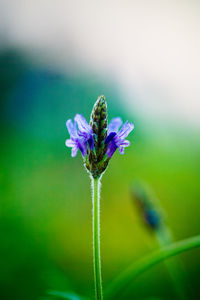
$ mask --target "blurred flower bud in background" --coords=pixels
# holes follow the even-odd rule
[[[145,224],[149,229],[156,230],[160,228],[160,227],[163,223],[163,213],[153,192],[148,185],[141,181],[135,181],[131,186],[131,198],[133,203],[142,219]]]

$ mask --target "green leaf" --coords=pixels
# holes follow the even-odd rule
[[[86,300],[85,298],[81,297],[78,295],[74,293],[70,292],[66,292],[51,290],[50,290],[46,293],[48,293],[48,295],[57,297],[62,299],[73,300]]]
[[[104,293],[106,299],[116,299],[117,295],[132,281],[138,276],[158,263],[173,256],[192,249],[195,248],[200,247],[200,235],[198,236],[192,237],[169,245],[164,247],[158,251],[154,252],[151,254],[128,266],[128,268],[126,269],[113,280],[107,288]]]

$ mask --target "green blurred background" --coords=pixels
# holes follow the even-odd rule
[[[174,109],[175,120],[164,118],[158,112],[148,116],[144,111],[150,109],[153,96],[149,96],[147,108],[133,88],[135,83],[131,86],[132,94],[129,104],[119,82],[116,78],[86,67],[81,67],[79,72],[70,67],[64,69],[58,64],[42,62],[44,53],[32,56],[33,48],[23,50],[24,44],[19,48],[19,41],[12,45],[10,35],[6,41],[6,30],[1,36],[4,44],[0,52],[0,116],[1,136],[0,159],[0,197],[1,201],[0,218],[0,300],[40,300],[49,299],[45,296],[47,290],[71,291],[92,298],[94,293],[92,257],[92,208],[89,176],[84,169],[80,152],[76,158],[71,158],[70,149],[65,147],[65,140],[69,136],[64,122],[79,112],[89,120],[91,109],[98,96],[104,93],[108,103],[109,121],[112,117],[119,116],[134,123],[136,129],[130,135],[131,147],[127,148],[123,157],[116,151],[102,180],[101,217],[101,244],[103,283],[105,287],[120,271],[131,263],[159,247],[154,236],[143,224],[130,196],[130,187],[135,180],[143,180],[152,187],[165,213],[165,219],[173,233],[175,241],[199,234],[200,222],[200,191],[199,187],[200,177],[200,146],[198,126],[188,126],[187,121],[179,118],[179,108]],[[160,263],[138,278],[127,292],[119,299],[177,299],[171,281],[163,263]],[[197,248],[179,256],[185,268],[184,285],[188,299],[200,299],[199,279],[200,275],[200,252]],[[162,86],[157,91],[157,95],[161,94]],[[180,102],[180,116],[182,103]],[[113,53],[118,49],[112,49]]]
[[[126,149],[125,155],[115,154],[102,180],[101,219],[101,237],[103,280],[105,285],[121,270],[132,262],[158,247],[155,238],[143,225],[130,197],[130,186],[135,179],[145,180],[154,190],[166,215],[168,224],[171,228],[176,240],[199,234],[199,213],[200,147],[198,135],[188,130],[183,131],[170,125],[162,129],[151,126],[140,116],[128,113],[128,108],[124,106],[122,97],[113,86],[102,79],[72,77],[30,65],[19,52],[13,50],[1,53],[0,63],[1,75],[1,169],[0,173],[1,191],[1,245],[0,249],[1,265],[1,299],[39,299],[47,289],[70,290],[91,296],[93,289],[91,212],[92,212],[90,180],[83,166],[81,155],[73,159],[64,142],[68,135],[65,125],[66,120],[73,117],[76,112],[82,113],[88,120],[94,102],[99,94],[105,93],[108,102],[109,118],[120,115],[124,120],[128,119],[135,123],[134,133],[130,135],[131,147]],[[176,299],[170,280],[164,266],[160,264],[136,280],[131,292],[135,299],[145,299],[150,296],[156,296],[162,299]],[[186,270],[185,284],[191,299],[198,299],[199,287],[199,249],[180,255]]]

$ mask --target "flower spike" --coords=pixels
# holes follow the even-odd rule
[[[66,124],[70,135],[70,139],[66,140],[66,147],[72,147],[72,157],[76,156],[78,150],[80,150],[84,159],[84,164],[86,168],[92,176],[94,178],[99,178],[106,169],[108,165],[110,159],[118,147],[120,154],[124,154],[124,148],[129,146],[130,142],[125,139],[135,126],[127,121],[122,126],[122,121],[120,117],[117,117],[111,120],[110,124],[108,126],[107,117],[107,105],[104,95],[98,97],[97,101],[95,103],[92,111],[90,121],[90,125],[86,120],[81,114],[76,114],[74,118],[74,124],[70,118]]]
[[[85,165],[86,169],[90,172],[93,177],[96,178],[100,177],[101,175],[105,170],[108,164],[108,161],[104,161],[104,157],[106,152],[105,141],[105,140],[107,136],[107,104],[104,96],[103,95],[99,97],[94,105],[91,115],[90,121],[90,125],[92,128],[94,136],[94,151],[90,151],[88,154],[88,160],[86,160]]]

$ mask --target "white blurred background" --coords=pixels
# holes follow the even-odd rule
[[[177,122],[185,126],[200,127],[200,121],[200,31],[200,2],[195,0],[175,1],[170,0],[166,1],[146,0],[136,1],[126,0],[122,1],[112,0],[91,1],[87,0],[82,1],[52,0],[0,0],[0,28],[1,48],[10,47],[16,47],[23,50],[37,60],[47,64],[53,64],[62,71],[67,72],[96,74],[112,80],[129,105],[128,109],[135,109],[135,102],[132,106],[133,98],[137,98],[137,109],[151,119]]]

